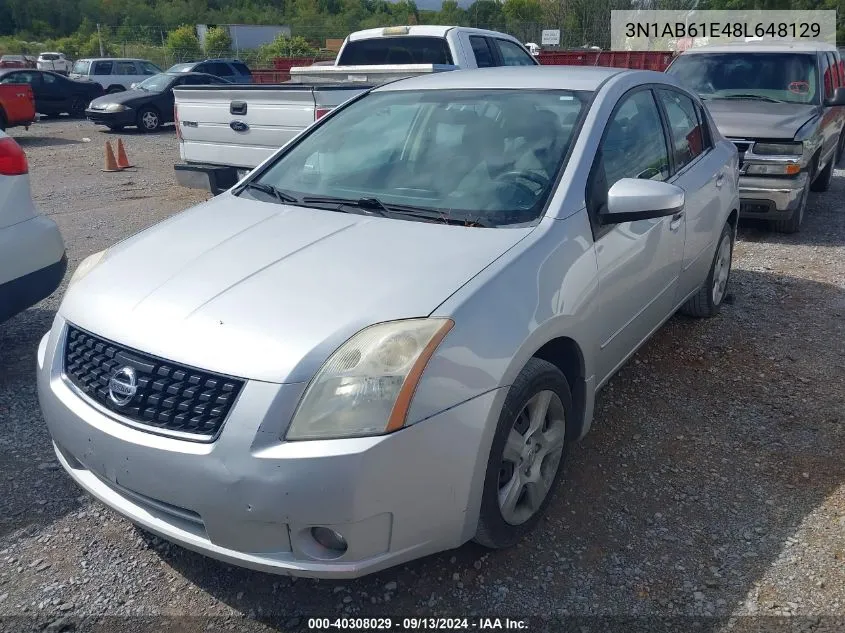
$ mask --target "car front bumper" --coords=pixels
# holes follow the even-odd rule
[[[740,204],[740,215],[745,218],[757,218],[771,220],[778,220],[790,218],[799,205],[808,180],[808,172],[802,172],[793,178],[757,176],[740,176],[739,182]]]
[[[131,109],[118,112],[109,112],[101,110],[93,110],[89,107],[85,111],[86,118],[90,121],[98,125],[115,126],[130,126],[136,124],[135,115],[135,111]]]
[[[38,353],[38,395],[61,465],[81,487],[138,525],[184,547],[233,564],[272,573],[329,578],[356,577],[465,543],[475,532],[486,463],[495,425],[489,425],[507,390],[494,390],[398,432],[383,436],[337,440],[286,442],[280,439],[305,386],[247,381],[217,440],[206,444],[166,437],[127,426],[90,403],[62,376],[65,325],[59,315],[50,333],[43,338]],[[339,557],[316,544],[310,528],[327,527],[343,535],[349,549]]]

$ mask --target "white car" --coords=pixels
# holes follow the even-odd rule
[[[18,144],[10,137],[0,130],[0,323],[40,301],[54,292],[63,278],[67,265],[65,247],[56,223],[39,213],[31,198],[26,156]]]
[[[128,90],[133,83],[139,83],[152,76],[163,72],[159,67],[146,60],[122,58],[89,58],[76,60],[71,69],[69,76],[74,79],[86,79],[100,83],[106,93],[111,94]]]
[[[67,59],[63,53],[55,52],[42,52],[39,56],[36,63],[38,70],[43,70],[52,71],[64,74],[70,73],[71,67],[71,61]]]

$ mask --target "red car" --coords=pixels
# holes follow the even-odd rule
[[[30,85],[24,84],[5,84],[0,86],[0,132],[12,126],[29,126],[35,119],[36,112],[34,94]]]
[[[24,55],[3,55],[0,59],[0,68],[27,68],[28,64]]]

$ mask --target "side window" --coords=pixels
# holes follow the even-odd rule
[[[6,79],[10,75],[5,75],[3,83],[26,84],[33,86],[38,83],[38,78],[36,73],[28,72],[18,72],[16,73],[11,73],[11,77],[7,82]]]
[[[213,62],[208,64],[207,65],[210,70],[204,71],[219,77],[230,77],[234,75],[233,71],[230,66],[226,63],[218,62]]]
[[[828,58],[826,54],[822,53],[821,56],[821,65],[824,90],[824,98],[829,98],[832,96],[833,88],[833,84],[832,69]]]
[[[487,38],[480,36],[471,36],[469,38],[478,68],[494,67],[495,63],[492,52],[489,45],[489,41]]]
[[[14,84],[27,83],[20,78],[19,77],[20,73],[7,73],[7,74],[0,76],[0,84]]]
[[[586,191],[587,205],[594,227],[600,225],[599,216],[606,206],[609,189],[619,180],[625,178],[639,178],[664,181],[669,177],[669,162],[664,131],[657,105],[650,90],[640,90],[622,99],[607,127],[594,160]]]
[[[671,129],[673,153],[675,163],[674,167],[677,172],[704,152],[704,138],[701,125],[699,121],[694,102],[686,96],[674,91],[658,90],[660,98],[664,106]]]
[[[98,61],[93,63],[91,74],[96,76],[101,75],[108,75],[112,74],[112,61]]]
[[[48,73],[45,73],[41,75],[45,84],[50,85],[56,84],[57,80],[55,76]]]
[[[834,89],[840,87],[842,84],[842,79],[839,75],[838,69],[838,65],[834,53],[828,51],[827,56],[829,65],[831,70],[832,88]]]
[[[135,75],[140,74],[134,62],[130,61],[119,61],[114,63],[115,65],[114,74],[119,75]]]
[[[536,65],[533,57],[519,46],[513,42],[506,40],[497,39],[496,42],[502,58],[503,65],[508,66],[532,66]]]

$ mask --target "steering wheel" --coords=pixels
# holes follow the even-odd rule
[[[514,179],[512,180],[523,179],[539,185],[544,188],[550,184],[550,179],[545,176],[535,172],[512,170],[510,171],[504,172],[496,176],[495,180]],[[517,185],[527,188],[524,185]],[[534,195],[533,190],[531,195]]]

